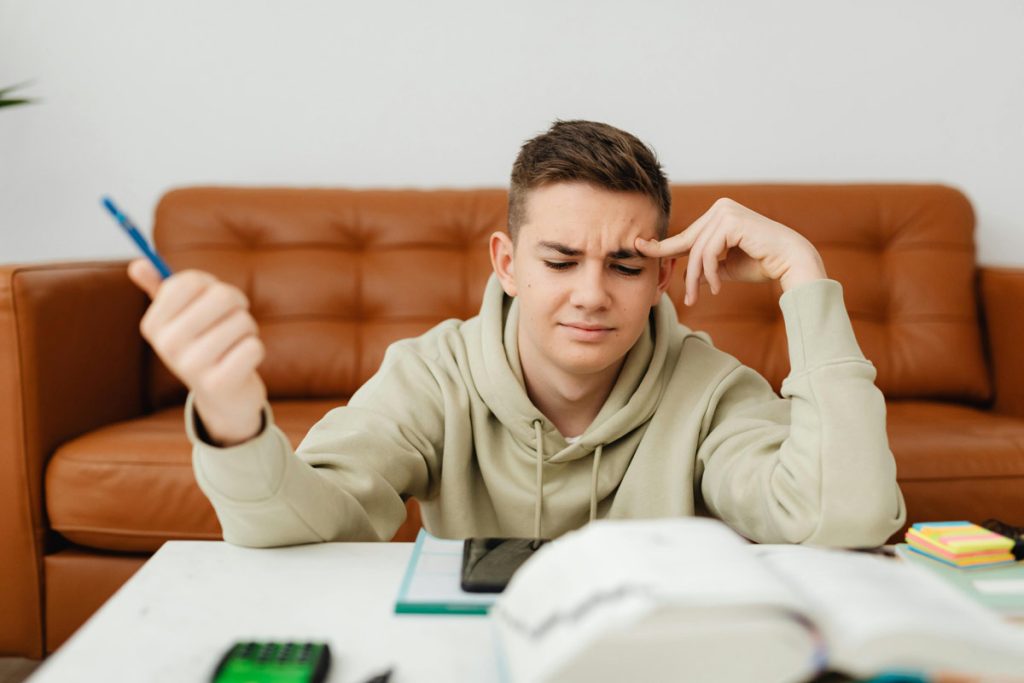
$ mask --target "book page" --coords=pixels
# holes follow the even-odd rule
[[[1002,621],[999,616],[970,600],[936,577],[917,571],[890,558],[854,552],[793,546],[750,546],[747,551],[761,559],[806,600],[813,618],[824,634],[832,667],[859,676],[873,675],[884,669],[903,668],[920,670],[980,673],[1016,673],[1024,671],[1024,631]]]

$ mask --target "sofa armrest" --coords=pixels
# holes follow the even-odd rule
[[[43,643],[40,572],[48,534],[43,502],[43,477],[47,459],[61,443],[106,424],[143,414],[146,348],[138,327],[147,304],[146,296],[127,279],[127,261],[0,266],[0,575],[4,580],[0,585],[0,653],[42,657]]]
[[[1024,268],[1005,268],[987,267],[980,269],[979,278],[981,301],[995,396],[994,410],[1001,413],[1024,417]]]

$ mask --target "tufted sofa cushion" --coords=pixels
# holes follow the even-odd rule
[[[506,192],[498,190],[466,191],[382,191],[198,188],[169,192],[158,205],[155,229],[155,243],[172,269],[195,268],[207,270],[246,291],[268,353],[260,371],[272,398],[348,397],[374,373],[391,341],[419,334],[446,318],[474,316],[490,269],[486,245],[490,233],[504,225]],[[183,401],[185,389],[157,362],[151,387],[154,405],[163,406]]]
[[[206,187],[172,191],[158,204],[155,242],[173,269],[204,268],[246,291],[268,352],[260,369],[273,399],[347,397],[373,374],[390,342],[420,333],[446,318],[475,316],[490,267],[486,243],[491,232],[504,229],[507,193],[498,189],[440,191],[228,188]],[[978,404],[989,399],[991,390],[980,337],[974,277],[973,209],[958,190],[940,185],[765,185],[673,185],[672,235],[685,228],[723,195],[803,233],[819,248],[830,276],[844,285],[846,303],[863,350],[877,367],[879,388],[891,399],[946,399]],[[775,284],[726,283],[718,297],[703,295],[692,309],[682,306],[682,278],[677,276],[670,291],[684,324],[709,332],[715,343],[765,375],[778,390],[789,369],[786,340]],[[162,407],[182,402],[186,391],[157,361],[149,384],[153,406]]]
[[[990,398],[991,386],[984,356],[977,309],[972,208],[964,195],[951,187],[933,185],[747,185],[740,187],[716,186],[682,186],[674,189],[672,231],[684,228],[719,196],[725,195],[804,234],[819,249],[830,277],[842,283],[847,307],[861,348],[878,369],[877,383],[888,399],[940,399],[982,404]],[[680,314],[686,325],[708,331],[717,345],[765,375],[777,390],[789,371],[785,331],[777,301],[782,291],[775,284],[731,284],[717,297],[702,296],[692,310]],[[684,291],[678,278],[671,292],[678,309]]]

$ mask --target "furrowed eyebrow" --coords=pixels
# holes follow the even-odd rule
[[[553,242],[540,242],[538,246],[550,250],[556,251],[566,256],[580,256],[584,253],[581,250],[575,249],[559,243]]]
[[[582,251],[559,243],[546,241],[537,243],[539,247],[557,252],[563,255],[571,257],[576,257],[584,255]],[[607,257],[614,260],[618,260],[641,259],[646,258],[640,253],[634,250],[628,249],[620,249],[609,253],[608,252]]]

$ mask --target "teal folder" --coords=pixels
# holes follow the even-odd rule
[[[486,615],[499,594],[487,593],[473,593],[464,591],[460,588],[463,540],[438,539],[421,528],[417,537],[395,604],[395,613],[406,614]]]
[[[1024,618],[1024,561],[988,567],[974,568],[960,568],[941,562],[915,550],[905,543],[895,545],[896,555],[904,561],[932,572],[978,602],[997,611],[1007,617]]]

